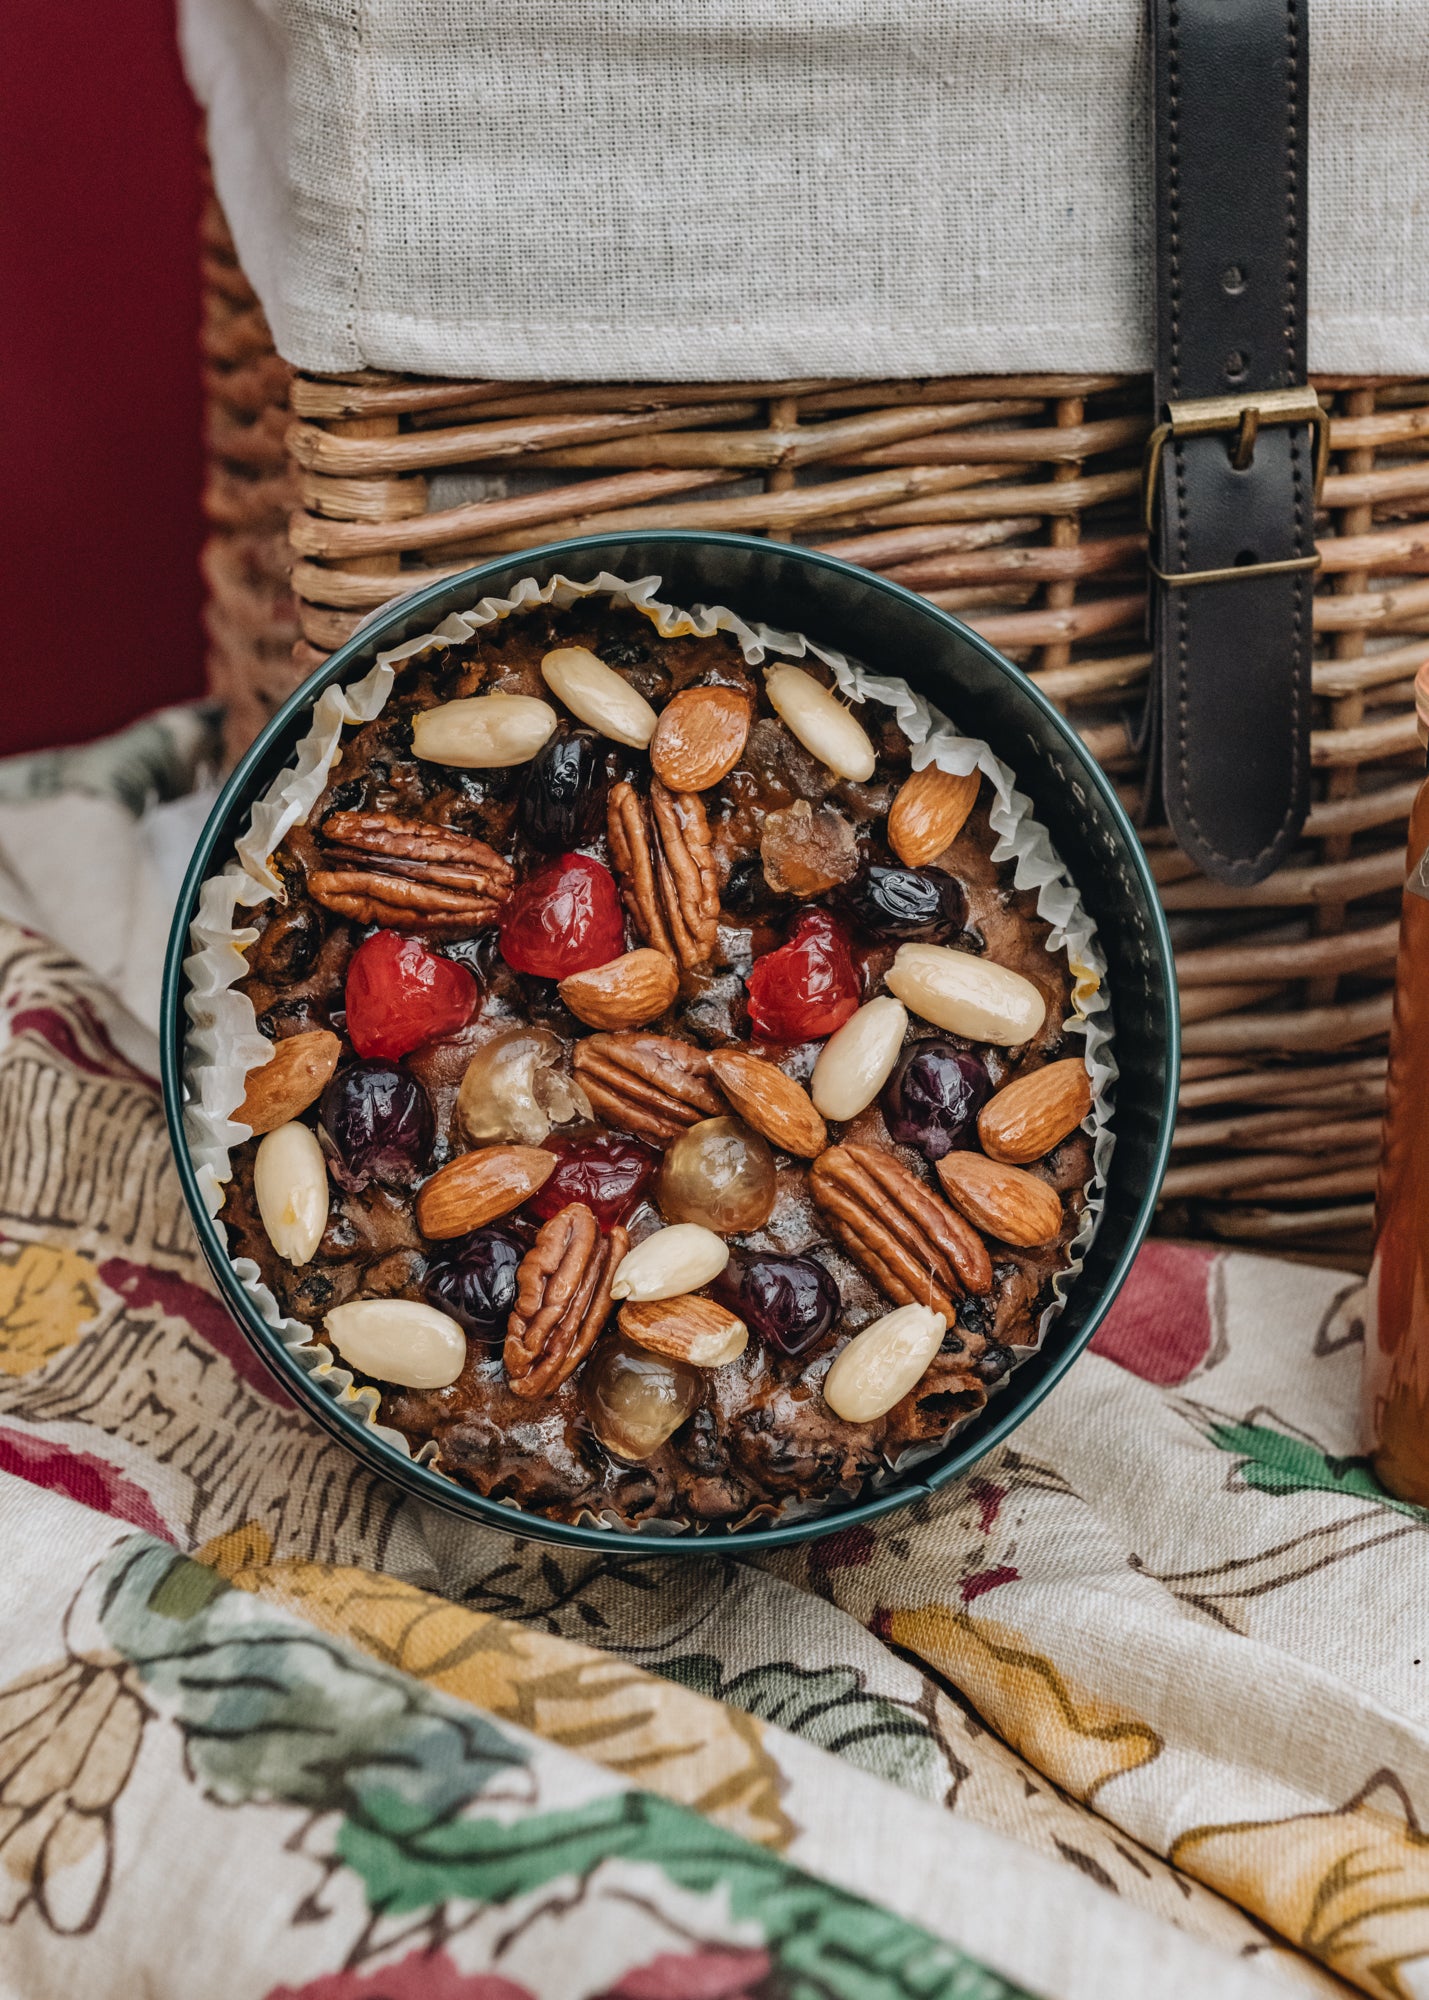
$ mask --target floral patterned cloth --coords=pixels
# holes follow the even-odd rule
[[[1153,1243],[1106,1330],[1053,1397],[965,1482],[882,1522],[760,1560],[634,1561],[549,1550],[438,1515],[372,1478],[289,1403],[215,1300],[184,1211],[154,1085],[118,1047],[106,991],[44,940],[0,924],[0,1992],[285,2000],[755,2000],[1040,1995],[1049,2000],[1268,1994],[1276,1985],[1407,2000],[1429,1995],[1429,1530],[1423,1514],[1385,1499],[1355,1451],[1360,1331],[1353,1280],[1306,1268]]]

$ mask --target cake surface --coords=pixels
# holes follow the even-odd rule
[[[564,1520],[737,1526],[808,1506],[836,1506],[981,1407],[1037,1332],[1084,1215],[1093,1162],[1083,1037],[1066,1034],[1073,978],[1030,893],[993,859],[989,782],[911,775],[910,747],[887,710],[828,702],[829,672],[815,662],[752,668],[730,636],[663,638],[639,611],[593,600],[515,614],[404,665],[382,714],[347,733],[318,804],[272,857],[285,894],[261,908],[242,986],[276,1057],[248,1079],[253,1138],[236,1148],[224,1215],[232,1255],[252,1258],[281,1306],[381,1392],[379,1419],[480,1493]],[[303,1257],[287,1241],[303,1204],[288,1182],[322,1203]],[[446,759],[517,751],[524,729],[548,731],[519,761],[481,767]]]

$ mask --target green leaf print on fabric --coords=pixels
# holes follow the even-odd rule
[[[481,1793],[496,1778],[528,1763],[527,1751],[475,1710],[430,1701],[423,1686],[297,1623],[253,1615],[252,1600],[226,1586],[215,1573],[148,1539],[124,1544],[106,1566],[102,1619],[105,1633],[182,1724],[192,1766],[215,1796],[227,1802],[272,1800],[343,1813],[350,1821],[386,1827],[401,1813],[413,1825],[426,1825]]]
[[[654,1862],[670,1881],[698,1895],[727,1898],[730,1915],[740,1923],[756,1923],[781,1975],[777,1990],[781,2000],[1011,2000],[1020,1990],[885,1910],[851,1898],[652,1794],[628,1792],[589,1802],[573,1811],[539,1813],[518,1823],[465,1817],[418,1833],[398,1821],[385,1839],[348,1823],[339,1840],[340,1856],[363,1877],[371,1904],[394,1914],[412,1912],[451,1897],[499,1903],[563,1877],[585,1882],[611,1861]]]
[[[1221,1450],[1242,1456],[1240,1475],[1245,1485],[1261,1493],[1282,1494],[1321,1490],[1369,1500],[1424,1522],[1429,1516],[1424,1509],[1392,1497],[1380,1484],[1363,1456],[1333,1457],[1309,1442],[1255,1423],[1214,1423],[1208,1431],[1212,1442]]]
[[[169,1547],[142,1536],[122,1543],[97,1572],[102,1629],[184,1733],[190,1768],[220,1802],[283,1803],[338,1816],[335,1855],[361,1878],[371,1910],[395,1916],[436,1909],[450,1900],[496,1906],[560,1881],[568,1904],[621,1887],[622,1864],[639,1864],[708,1904],[711,1942],[751,1945],[753,1929],[773,1962],[767,1992],[781,2000],[1029,2000],[1025,1992],[888,1910],[852,1897],[652,1793],[608,1789],[604,1774],[589,1773],[600,1793],[564,1809],[540,1805],[546,1760],[560,1793],[567,1752],[534,1752],[484,1715],[237,1592]],[[586,1909],[583,1922],[613,1920]]]
[[[711,1654],[693,1654],[659,1663],[659,1673],[692,1691],[733,1706],[841,1756],[869,1772],[925,1797],[940,1797],[951,1777],[930,1722],[920,1712],[868,1691],[862,1675],[848,1666],[805,1670],[789,1662],[773,1662],[724,1677],[719,1660]]]

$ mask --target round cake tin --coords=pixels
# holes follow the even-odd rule
[[[1178,1072],[1179,1035],[1170,941],[1144,853],[1111,785],[1065,720],[1026,675],[960,622],[899,585],[825,555],[752,537],[688,531],[589,536],[553,543],[485,563],[415,593],[375,616],[311,676],[274,717],[229,778],[197,845],[178,901],[165,968],[162,1030],[163,1080],[171,1138],[188,1206],[221,1295],[253,1347],[302,1409],[374,1471],[420,1498],[475,1521],[547,1542],[611,1553],[682,1556],[772,1548],[839,1532],[943,1487],[1010,1434],[1065,1374],[1102,1322],[1149,1227],[1173,1134]],[[628,580],[656,574],[662,599],[680,606],[724,603],[749,622],[800,633],[857,659],[876,673],[899,676],[1005,759],[1068,866],[1106,951],[1119,1078],[1105,1210],[1085,1263],[1041,1346],[941,1452],[873,1495],[815,1516],[750,1530],[655,1535],[560,1523],[490,1500],[405,1456],[313,1383],[267,1326],[232,1269],[221,1224],[210,1218],[200,1197],[182,1120],[188,934],[202,882],[228,862],[254,802],[291,758],[315,698],[331,683],[359,678],[387,650],[485,596],[503,596],[521,577],[591,580],[604,570]]]

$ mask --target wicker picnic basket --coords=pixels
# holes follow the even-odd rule
[[[207,228],[211,680],[229,708],[230,749],[236,752],[292,687],[389,596],[485,557],[567,534],[646,527],[729,528],[798,540],[883,572],[954,611],[1022,665],[1072,720],[1134,807],[1143,777],[1132,734],[1145,676],[1145,541],[1138,503],[1150,398],[1144,378],[1060,376],[923,381],[572,385],[295,374],[278,360],[214,207]],[[1320,522],[1313,809],[1293,862],[1251,890],[1206,880],[1158,826],[1144,833],[1177,941],[1187,1057],[1175,1164],[1166,1183],[1162,1227],[1343,1259],[1368,1248],[1406,816],[1423,762],[1415,734],[1411,677],[1429,653],[1429,382],[1321,377],[1315,384],[1332,417],[1332,458]]]
[[[206,588],[207,676],[210,690],[224,705],[226,746],[230,761],[253,739],[302,671],[294,668],[294,648],[301,636],[291,589],[287,523],[298,493],[286,450],[290,367],[279,358],[257,299],[237,260],[223,215],[210,193],[203,215],[201,240],[203,307],[200,341],[205,395],[207,473],[203,503],[209,530],[201,558]]]

